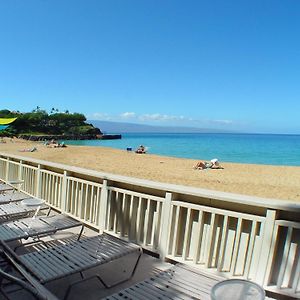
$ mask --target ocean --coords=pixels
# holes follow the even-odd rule
[[[140,145],[145,145],[148,149],[148,153],[157,155],[204,160],[209,160],[213,158],[218,158],[220,162],[231,162],[255,164],[296,166],[300,166],[300,135],[262,134],[238,134],[186,133],[181,133],[177,134],[171,133],[140,133],[136,134],[132,133],[122,134],[122,139],[118,140],[93,140],[71,141],[65,141],[66,144],[74,145],[97,146],[109,147],[126,150],[126,148],[136,149]]]

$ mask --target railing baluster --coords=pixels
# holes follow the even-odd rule
[[[88,220],[87,215],[88,205],[88,201],[89,191],[91,186],[88,184],[86,184],[85,195],[84,199],[83,212],[83,218],[84,220]]]
[[[122,199],[120,207],[120,212],[121,212],[119,217],[120,219],[120,233],[121,237],[124,237],[125,233],[125,226],[126,214],[125,209],[126,211],[126,194],[124,193],[123,192]]]
[[[158,217],[159,216],[157,206],[160,204],[156,202],[155,205],[153,202],[152,204],[153,206],[156,205],[155,209],[154,207],[153,210],[153,215],[152,222],[151,231],[150,246],[151,244],[153,251],[156,247],[156,242],[157,232],[158,226],[157,227]]]
[[[266,271],[270,254],[271,246],[273,238],[273,231],[275,224],[276,215],[276,211],[268,209],[267,212],[265,221],[263,225],[262,240],[261,250],[260,255],[257,272],[256,274],[256,278],[253,279],[259,284],[263,284],[266,279],[267,277],[268,279],[268,273],[267,275]]]
[[[242,228],[242,218],[238,218],[238,222],[237,224],[235,237],[234,246],[232,257],[230,270],[230,274],[233,276],[235,273],[237,259],[238,251],[240,243],[241,232]]]
[[[277,283],[277,287],[278,289],[282,288],[284,280],[284,276],[286,272],[286,270],[288,266],[288,259],[291,246],[291,242],[293,229],[292,227],[288,227],[288,230],[285,242],[284,250],[282,260],[280,267]]]
[[[210,228],[209,232],[208,247],[208,252],[207,259],[205,265],[206,268],[209,268],[211,265],[211,261],[212,259],[215,239],[215,235],[216,229],[215,231],[216,223],[216,214],[213,213],[211,216]]]
[[[200,257],[200,253],[202,245],[203,228],[204,222],[204,214],[202,210],[200,211],[199,212],[198,225],[196,231],[195,236],[198,237],[195,244],[196,244],[195,254],[193,262],[196,264],[198,263]]]
[[[153,245],[153,250],[157,248],[159,244],[159,240],[161,224],[162,214],[162,203],[160,202],[156,202],[156,208],[157,210],[156,215],[156,219],[154,227]]]
[[[170,238],[171,213],[172,205],[172,194],[168,192],[167,192],[164,200],[162,204],[162,223],[159,238],[160,249],[161,259],[165,259],[168,253],[168,250]]]
[[[217,270],[220,272],[222,272],[223,268],[224,258],[225,250],[227,239],[228,226],[228,222],[229,218],[228,215],[225,215],[223,221],[222,235],[220,247],[220,253],[217,265]]]
[[[179,240],[179,234],[178,229],[179,219],[180,207],[176,205],[175,208],[175,219],[174,234],[174,238],[172,248],[172,252],[171,252],[173,257],[175,257],[177,253],[177,249]]]
[[[298,261],[297,265],[295,269],[295,273],[294,273],[295,275],[293,279],[292,288],[292,292],[295,293],[295,294],[300,292],[300,259],[298,259]]]
[[[137,234],[137,240],[138,242],[142,242],[141,237],[142,232],[142,228],[141,224],[142,224],[143,217],[142,215],[144,206],[143,203],[143,198],[141,197],[139,197],[139,202],[137,214],[137,226],[136,230]]]
[[[134,204],[133,197],[135,196],[131,195],[130,194],[129,205],[129,217],[128,232],[128,236],[129,240],[133,239],[132,234],[133,227],[132,224],[136,224],[135,223],[133,219],[133,214]]]
[[[108,203],[108,198],[107,181],[103,179],[102,189],[98,186],[92,189],[93,205],[91,205],[92,210],[90,210],[90,219],[91,223],[96,223],[99,227],[101,233],[105,230],[106,223],[108,219],[108,213],[107,209]],[[102,197],[101,195],[102,193],[106,194]]]
[[[254,246],[255,239],[256,235],[257,227],[257,221],[253,221],[251,225],[252,225],[251,229],[250,238],[248,246],[248,248],[246,256],[246,260],[245,264],[243,277],[246,279],[248,279],[250,268]]]
[[[143,235],[144,233],[143,240],[143,245],[146,246],[147,246],[147,240],[149,232],[149,217],[151,208],[150,205],[150,200],[148,199],[146,199],[145,212],[144,224],[143,229]]]
[[[75,203],[74,203],[76,200],[76,193],[75,184],[74,180],[71,180],[71,190],[70,201],[71,205],[70,207],[71,211],[70,212],[75,215],[75,209],[74,211]]]
[[[190,238],[191,220],[191,210],[192,209],[188,208],[186,221],[185,226],[185,231],[184,229],[185,234],[184,236],[183,251],[182,256],[184,260],[186,260],[188,253],[189,242]]]

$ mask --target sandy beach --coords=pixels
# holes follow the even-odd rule
[[[224,169],[214,170],[194,170],[193,165],[198,161],[193,159],[185,159],[160,156],[148,154],[138,154],[121,150],[103,147],[69,146],[65,148],[49,148],[42,144],[16,139],[13,140],[6,138],[4,143],[0,143],[0,152],[4,152],[59,163],[116,174],[162,182],[196,187],[227,192],[270,198],[295,201],[300,202],[300,167],[259,165],[249,164],[227,163],[221,162]],[[19,150],[30,149],[35,146],[38,150],[34,152],[22,152]]]

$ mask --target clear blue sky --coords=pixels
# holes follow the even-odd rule
[[[63,110],[83,113],[90,119],[97,119],[148,124],[191,126],[240,130],[253,132],[300,133],[300,0],[207,1],[145,0],[85,0],[80,1],[50,0],[0,0],[0,108],[23,111],[30,111],[38,106],[48,111],[53,107]]]

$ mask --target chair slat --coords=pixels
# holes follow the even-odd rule
[[[137,252],[141,253],[141,249],[139,246],[129,243],[108,235],[105,233],[99,236],[84,238],[78,241],[73,241],[69,243],[55,246],[31,253],[25,254],[19,257],[26,267],[34,273],[41,282],[48,282],[78,272],[94,267],[131,253]],[[52,265],[48,265],[50,261]]]

